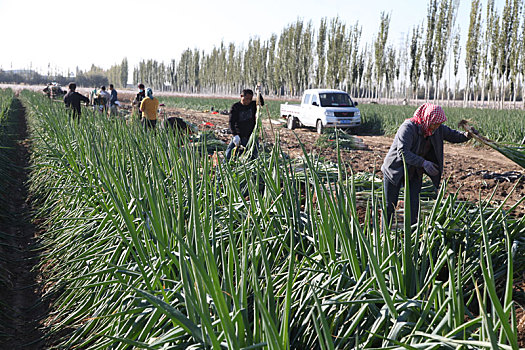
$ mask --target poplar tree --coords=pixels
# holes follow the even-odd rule
[[[448,54],[451,43],[452,31],[455,22],[457,10],[459,3],[457,0],[440,0],[439,9],[437,19],[437,23],[435,33],[435,52],[434,56],[435,58],[434,73],[436,85],[434,98],[435,100],[439,98],[440,88],[440,83],[442,79],[445,65],[448,59]]]
[[[234,43],[229,43],[228,50],[227,69],[226,75],[228,78],[230,90],[228,91],[231,95],[232,93],[236,95],[240,93],[239,81],[241,73],[240,56],[237,52],[236,47]]]
[[[472,0],[471,4],[470,21],[469,29],[466,47],[466,54],[465,63],[467,76],[464,100],[464,103],[468,103],[473,80],[478,77],[479,61],[480,33],[481,29],[481,11],[480,0]]]
[[[398,58],[399,64],[399,68],[401,77],[399,80],[398,92],[404,99],[403,103],[407,104],[406,103],[408,98],[409,73],[410,59],[409,61],[410,47],[410,33],[407,33],[400,47]]]
[[[425,82],[425,99],[428,101],[430,97],[430,88],[432,84],[434,61],[435,55],[436,18],[438,5],[437,0],[430,0],[428,5],[427,16],[426,34],[424,44],[424,55],[425,61],[423,67],[423,74]]]
[[[461,55],[460,34],[459,29],[454,36],[453,41],[452,47],[453,57],[453,67],[454,81],[454,85],[453,100],[456,100],[456,98],[458,87],[459,82],[457,81],[457,77],[459,69],[459,64]]]
[[[364,81],[364,85],[365,93],[367,98],[372,98],[372,78],[374,70],[374,63],[372,50],[367,47],[369,46],[365,46],[365,56],[364,63],[365,61],[364,69],[364,73],[363,77]]]
[[[359,74],[358,71],[358,58],[360,41],[361,39],[362,29],[357,23],[351,28],[348,49],[348,55],[349,59],[347,75],[346,82],[347,80],[347,90],[352,96],[356,96],[356,85]]]
[[[120,75],[119,79],[120,87],[126,88],[125,87],[127,86],[128,78],[128,71],[129,67],[128,66],[128,62],[127,58],[122,59]]]
[[[191,68],[191,81],[192,87],[191,91],[194,92],[200,92],[200,60],[201,55],[200,54],[199,50],[195,49],[193,53],[191,64],[192,64]]]
[[[272,34],[269,41],[268,51],[267,72],[267,82],[269,91],[276,96],[279,92],[280,85],[278,76],[278,72],[275,65],[276,57],[277,34]]]
[[[521,25],[521,33],[519,42],[521,43],[520,46],[518,57],[519,57],[519,73],[521,77],[521,98],[522,108],[525,109],[525,17],[524,15],[523,21]]]
[[[326,63],[326,45],[327,29],[326,18],[322,18],[319,28],[317,36],[316,47],[317,63],[315,71],[316,73],[315,79],[315,83],[317,87],[321,87],[325,85]]]
[[[512,102],[516,107],[516,102],[518,90],[518,74],[519,70],[520,48],[521,45],[519,31],[520,20],[522,11],[522,0],[513,0],[512,16],[514,16],[514,21],[512,25],[511,42],[510,46],[509,63],[509,81],[511,85]]]
[[[519,15],[521,4],[521,0],[506,0],[501,20],[502,20],[501,30],[499,38],[500,39],[499,48],[500,55],[499,68],[501,75],[501,80],[500,84],[501,88],[500,94],[501,102],[501,108],[503,108],[504,101],[506,97],[506,90],[507,84],[510,80],[511,74],[513,71],[514,49],[515,51],[519,22]]]
[[[386,98],[393,98],[392,91],[394,84],[395,80],[399,78],[399,64],[397,56],[396,51],[391,45],[386,49],[385,56],[385,78]]]
[[[330,22],[327,41],[328,41],[327,60],[327,71],[326,75],[327,85],[330,88],[336,88],[340,89],[342,81],[346,75],[345,70],[348,66],[347,62],[348,62],[347,48],[348,42],[347,40],[346,25],[337,17]]]
[[[376,39],[374,43],[375,69],[375,75],[377,87],[376,95],[380,100],[381,96],[381,91],[383,86],[383,82],[385,75],[385,69],[386,63],[385,52],[389,29],[390,20],[390,16],[382,12],[380,16],[380,25],[378,34]]]
[[[413,28],[410,45],[410,75],[409,75],[412,94],[412,99],[417,99],[417,94],[421,72],[421,68],[420,67],[421,63],[422,49],[420,45],[421,35],[422,37],[419,26]]]
[[[181,57],[177,66],[176,74],[178,79],[177,78],[178,91],[185,91],[185,92],[189,91],[190,85],[190,69],[192,55],[192,51],[188,47],[181,55]]]
[[[493,83],[493,79],[492,74],[494,73],[490,63],[491,61],[491,48],[494,44],[493,39],[493,32],[494,28],[500,28],[494,22],[495,17],[494,0],[488,0],[486,10],[486,29],[484,33],[481,57],[481,81],[482,79],[481,88],[481,95],[482,107],[485,102],[485,93],[486,93],[490,104],[490,97],[491,87]]]
[[[363,84],[363,80],[365,65],[365,59],[366,53],[362,50],[358,55],[355,67],[356,83],[356,92],[354,92],[353,96],[356,96],[363,97],[363,91],[364,93]]]
[[[171,87],[171,91],[175,91],[176,90],[177,82],[177,78],[176,71],[177,67],[176,60],[174,59],[172,59],[169,64],[167,69],[168,77],[168,82],[170,83]]]
[[[488,75],[488,98],[490,103],[490,96],[492,95],[494,101],[494,105],[496,105],[498,84],[501,77],[501,73],[499,69],[500,53],[499,49],[500,23],[500,18],[493,5],[489,8],[490,10],[488,15],[487,28],[487,35],[489,35],[489,48]],[[495,76],[497,80],[493,80]]]

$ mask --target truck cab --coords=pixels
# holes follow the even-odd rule
[[[322,133],[324,128],[330,127],[345,128],[358,127],[361,123],[361,114],[356,104],[345,91],[330,89],[309,89],[304,91],[300,105],[281,105],[281,116],[287,119],[287,124],[288,128],[293,129],[298,126],[315,127],[318,133]]]

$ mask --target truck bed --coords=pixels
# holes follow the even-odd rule
[[[281,117],[285,117],[286,118],[290,116],[292,116],[298,118],[301,112],[301,105],[299,104],[281,104],[280,109],[280,113]]]

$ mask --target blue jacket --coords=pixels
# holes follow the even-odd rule
[[[422,168],[425,159],[418,154],[423,144],[424,138],[422,128],[417,124],[408,119],[399,127],[393,142],[384,160],[381,170],[385,178],[389,180],[392,184],[398,185],[403,180],[404,174],[403,157],[404,157],[409,173],[416,168]],[[435,176],[430,177],[435,187],[439,187],[440,182],[443,171],[443,139],[452,143],[460,143],[468,141],[470,138],[466,132],[460,132],[450,128],[443,124],[429,137],[435,153],[432,161],[438,166],[439,174]]]

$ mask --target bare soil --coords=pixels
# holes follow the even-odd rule
[[[1,246],[0,254],[5,260],[1,262],[1,267],[7,271],[9,281],[7,290],[1,290],[1,297],[7,308],[7,319],[2,322],[9,325],[5,331],[6,335],[0,342],[0,349],[44,349],[44,341],[41,320],[47,316],[48,306],[42,300],[41,276],[37,267],[39,263],[38,244],[36,239],[37,231],[32,223],[31,216],[32,207],[28,197],[28,191],[27,187],[29,158],[29,143],[27,139],[27,130],[24,109],[20,101],[15,99],[13,106],[15,110],[15,151],[13,159],[14,164],[9,172],[8,177],[13,185],[7,194],[6,203],[8,203],[6,218],[1,224],[0,230],[5,234],[5,245]]]

